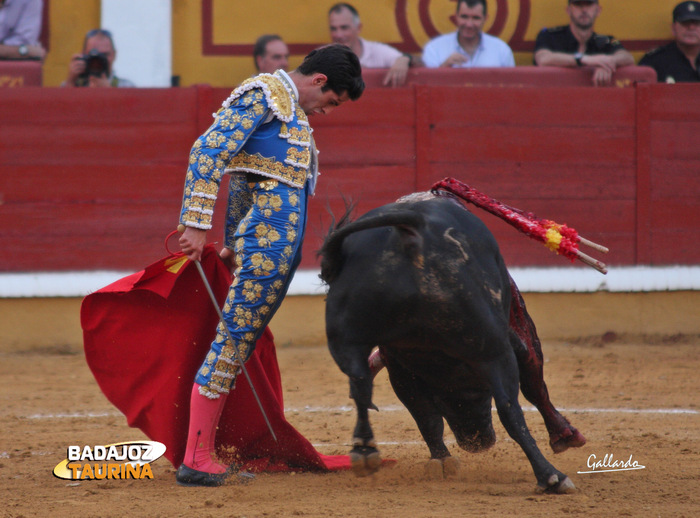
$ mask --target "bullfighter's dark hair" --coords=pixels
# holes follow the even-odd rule
[[[300,73],[307,76],[317,73],[324,74],[327,78],[327,82],[322,91],[332,90],[341,97],[346,92],[352,101],[359,99],[365,88],[358,56],[348,47],[342,44],[329,44],[316,49],[310,52],[296,70]]]

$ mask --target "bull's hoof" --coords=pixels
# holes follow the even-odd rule
[[[382,461],[379,451],[375,447],[369,446],[355,446],[352,450],[349,455],[352,469],[356,476],[363,477],[376,473],[380,468]]]
[[[430,480],[441,480],[444,478],[443,467],[443,463],[441,459],[430,459],[426,464],[424,468],[424,473],[426,478]]]
[[[556,474],[552,474],[548,480],[546,486],[537,485],[537,491],[541,493],[556,494],[568,494],[576,492],[576,488],[572,481],[566,476],[562,474],[561,477]]]
[[[426,478],[432,480],[441,480],[450,476],[454,476],[459,472],[460,466],[459,460],[451,456],[449,456],[442,459],[438,459],[434,458],[429,460],[424,469]]]
[[[572,447],[580,447],[586,444],[586,439],[577,429],[571,426],[565,429],[559,435],[550,435],[550,446],[555,454],[563,452]]]
[[[445,476],[452,476],[457,475],[460,469],[460,461],[456,458],[451,456],[443,459],[443,468]]]

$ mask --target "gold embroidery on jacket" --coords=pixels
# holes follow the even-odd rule
[[[297,169],[290,165],[285,165],[272,158],[263,157],[259,154],[252,155],[248,154],[245,150],[241,150],[231,161],[226,171],[228,172],[232,171],[251,172],[270,177],[271,176],[280,179],[285,183],[289,184],[295,187],[302,188],[306,179],[306,171]],[[305,157],[301,154],[298,158],[303,161]],[[307,166],[310,159],[311,158],[307,158]]]
[[[202,179],[195,181],[194,186],[188,194],[185,200],[185,212],[183,218],[184,221],[198,228],[202,228],[206,229],[211,228],[211,223],[214,206],[216,201],[217,185],[209,183]]]

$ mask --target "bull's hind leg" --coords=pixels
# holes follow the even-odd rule
[[[413,374],[403,368],[400,363],[389,357],[384,357],[387,363],[390,382],[395,393],[399,399],[406,407],[416,423],[422,436],[428,447],[431,459],[426,466],[426,475],[433,479],[455,474],[459,468],[459,462],[452,457],[443,440],[444,426],[443,417],[436,404],[436,399],[428,386]]]
[[[365,476],[370,475],[378,471],[381,465],[381,457],[379,452],[369,423],[368,410],[367,406],[361,406],[356,400],[358,416],[353,438],[353,447],[349,455],[353,472],[358,476]]]
[[[536,406],[542,416],[550,438],[550,446],[555,453],[560,453],[571,447],[580,447],[586,443],[586,439],[551,403],[543,373],[543,359],[541,345],[534,323],[527,312],[523,298],[511,277],[510,281],[512,297],[510,315],[510,329],[516,333],[520,341],[512,344],[516,355],[520,373],[520,388],[525,398]]]
[[[576,489],[570,479],[550,464],[542,454],[527,427],[523,413],[518,401],[518,392],[519,394],[517,363],[513,354],[504,354],[501,358],[484,364],[485,373],[488,377],[500,420],[511,438],[520,445],[530,462],[536,477],[538,486],[543,491],[557,493],[567,493]]]
[[[376,445],[368,414],[368,409],[372,408],[376,410],[376,406],[372,403],[372,378],[367,361],[367,354],[363,347],[347,348],[345,352],[352,352],[353,357],[346,357],[341,362],[336,354],[334,357],[343,371],[349,376],[350,386],[350,396],[355,400],[357,412],[357,419],[353,437],[353,447],[349,455],[353,471],[358,476],[366,476],[377,472],[381,465],[381,457]]]

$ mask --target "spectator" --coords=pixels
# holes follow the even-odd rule
[[[366,40],[360,37],[362,26],[358,12],[352,5],[345,3],[337,3],[331,7],[328,14],[330,35],[333,42],[346,45],[357,55],[363,68],[385,68],[389,69],[383,81],[383,85],[399,86],[405,83],[408,68],[412,65],[419,65],[418,61],[409,54],[405,54],[386,44],[378,42]]]
[[[576,67],[589,66],[594,67],[592,82],[595,86],[611,85],[613,74],[617,68],[634,64],[634,59],[614,37],[599,35],[593,32],[593,26],[602,9],[597,0],[568,0],[567,13],[570,19],[569,25],[543,29],[536,38],[534,57],[535,64],[542,66]]]
[[[682,82],[700,82],[700,2],[694,1],[686,1],[677,5],[673,11],[673,21],[671,27],[674,41],[667,45],[651,51],[644,55],[638,64],[641,66],[649,66],[655,69],[659,82],[671,83]]]
[[[93,29],[86,34],[83,47],[83,54],[74,54],[68,68],[67,78],[60,86],[65,87],[135,87],[134,83],[127,79],[119,78],[114,74],[113,64],[116,59],[116,50],[111,32],[103,29]]]
[[[0,59],[34,59],[43,60],[46,52],[39,42],[39,36],[41,28],[42,10],[42,0],[0,0]]]
[[[253,54],[256,69],[258,73],[273,73],[279,69],[286,71],[288,67],[289,51],[286,45],[280,36],[276,35],[267,34],[259,37],[255,44]]]
[[[435,37],[424,46],[422,59],[425,66],[434,68],[441,67],[515,67],[513,52],[504,41],[483,32],[483,28],[487,19],[487,6],[485,0],[458,0],[456,8],[456,15],[457,31]]]

